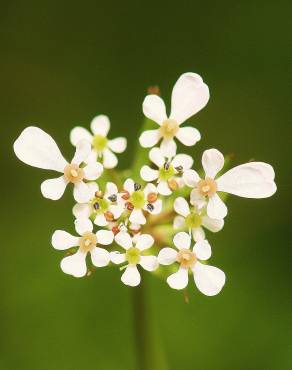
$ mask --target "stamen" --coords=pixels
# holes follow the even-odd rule
[[[174,191],[178,189],[178,183],[174,180],[176,179],[170,179],[167,181],[169,188],[173,191]]]
[[[99,203],[97,202],[96,201],[93,205],[93,208],[96,210],[98,210],[100,207]]]
[[[130,202],[127,202],[125,205],[128,210],[131,211],[134,209],[134,205]]]
[[[141,189],[141,185],[139,183],[135,183],[134,186],[134,190],[137,191]]]
[[[180,165],[180,166],[175,167],[175,168],[178,173],[182,173],[183,171],[183,166]]]
[[[170,164],[169,162],[165,162],[164,164],[164,168],[167,172],[168,168],[169,170]]]
[[[112,202],[116,202],[117,200],[117,195],[115,194],[111,195],[107,198]]]
[[[154,203],[157,199],[158,197],[157,193],[149,193],[147,197],[147,201],[150,203]]]
[[[110,211],[106,211],[108,212],[105,212],[104,217],[105,215],[106,220],[110,222],[114,220],[114,216]]]
[[[148,211],[152,212],[154,210],[154,206],[150,203],[148,203],[146,207],[147,207]]]
[[[122,198],[122,199],[127,200],[130,198],[130,195],[128,191],[124,190],[122,190],[121,193],[122,195],[123,193]]]

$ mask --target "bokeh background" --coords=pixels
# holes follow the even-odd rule
[[[227,282],[222,294],[212,298],[205,297],[189,284],[190,303],[186,304],[182,293],[170,290],[165,283],[148,274],[146,284],[147,311],[155,331],[154,343],[161,364],[152,370],[176,369],[191,370],[288,370],[292,369],[291,300],[291,112],[291,1],[285,1],[146,1],[92,1],[74,2],[17,0],[1,3],[0,24],[1,56],[0,60],[1,194],[0,327],[0,370],[79,370],[83,369],[120,370],[137,370],[135,338],[133,331],[132,289],[122,286],[118,269],[101,269],[89,278],[75,279],[63,274],[58,266],[62,255],[50,246],[51,233],[58,228],[73,231],[71,209],[73,201],[69,193],[58,203],[42,198],[38,184],[50,174],[21,164],[14,156],[11,145],[23,128],[31,124],[38,125],[53,136],[67,157],[71,158],[73,151],[68,139],[69,130],[76,125],[88,126],[95,114],[109,114],[112,123],[111,136],[124,135],[129,139],[128,151],[120,157],[121,168],[127,167],[132,159],[139,129],[143,118],[141,105],[149,85],[158,84],[165,99],[169,103],[172,86],[181,73],[191,71],[201,74],[210,88],[211,98],[206,108],[189,121],[202,132],[202,140],[191,151],[198,165],[203,149],[215,147],[226,153],[234,153],[234,165],[253,159],[270,162],[276,170],[278,191],[274,197],[263,200],[251,200],[232,197],[229,201],[229,212],[223,232],[209,236],[213,246],[213,262],[227,273]]]

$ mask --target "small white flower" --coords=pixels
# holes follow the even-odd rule
[[[114,236],[112,232],[107,230],[100,230],[93,234],[93,226],[90,220],[86,219],[79,219],[75,221],[76,232],[81,236],[74,236],[65,231],[61,230],[55,231],[52,237],[52,244],[55,249],[60,250],[65,250],[74,247],[79,247],[76,253],[62,259],[61,264],[61,268],[65,274],[69,274],[75,277],[82,277],[87,273],[86,258],[87,254],[90,253],[92,262],[94,266],[99,267],[107,266],[110,261],[110,253],[106,250],[97,246],[99,244],[104,245],[108,245],[113,242]]]
[[[224,192],[247,198],[264,198],[272,196],[276,191],[276,185],[274,181],[275,174],[273,168],[268,164],[261,162],[251,162],[237,166],[225,173],[215,180],[216,175],[220,172],[224,165],[224,156],[217,149],[211,149],[204,152],[202,158],[202,163],[205,174],[205,178],[202,180],[195,170],[189,170],[184,173],[183,178],[186,184],[193,188],[191,195],[191,203],[200,207],[207,202],[207,215],[214,219],[223,219],[227,214],[227,207],[216,192]]]
[[[150,166],[146,165],[141,168],[140,174],[142,179],[149,182],[157,180],[158,184],[157,189],[158,193],[166,196],[171,194],[175,190],[179,187],[185,185],[180,176],[187,170],[191,168],[193,164],[193,159],[189,155],[183,154],[178,154],[173,157],[165,157],[162,152],[159,148],[152,148],[149,153],[149,157],[152,162],[159,168],[157,169],[152,169]]]
[[[211,248],[209,244],[206,240],[202,240],[196,243],[195,244],[192,251],[190,250],[191,242],[191,238],[186,232],[180,232],[174,236],[173,242],[177,249],[167,247],[162,249],[159,253],[158,258],[158,262],[163,265],[169,265],[176,262],[180,265],[178,271],[167,278],[167,282],[172,289],[184,289],[188,284],[188,273],[190,269],[193,274],[195,283],[198,289],[204,294],[208,296],[212,296],[218,294],[221,290],[225,283],[225,275],[223,271],[218,268],[199,262],[207,260],[211,257]]]
[[[161,212],[162,206],[162,200],[158,199],[156,186],[150,183],[149,183],[142,189],[141,185],[135,182],[131,179],[127,179],[124,183],[124,190],[122,193],[122,198],[125,202],[125,206],[130,212],[129,221],[134,224],[142,225],[146,223],[146,219],[144,215],[143,211],[153,214],[157,214]]]
[[[120,264],[126,262],[126,269],[121,278],[121,281],[125,284],[131,286],[136,286],[140,284],[141,278],[140,274],[136,265],[140,265],[144,269],[148,271],[154,271],[158,266],[157,257],[152,255],[143,255],[145,250],[149,249],[153,245],[154,241],[153,236],[146,234],[140,234],[133,237],[133,238],[126,232],[120,231],[115,237],[115,242],[127,251],[122,253],[115,251],[110,253],[110,257],[112,262],[116,264]]]
[[[14,150],[17,157],[25,163],[31,166],[56,171],[62,173],[62,176],[44,181],[41,185],[41,191],[44,197],[54,200],[59,200],[62,196],[68,183],[72,183],[74,186],[73,194],[76,201],[81,203],[89,201],[92,193],[90,187],[82,180],[95,180],[101,175],[103,168],[101,164],[96,162],[92,162],[84,167],[80,166],[88,156],[91,150],[90,145],[87,141],[83,140],[78,143],[76,147],[76,151],[71,163],[67,162],[62,155],[56,143],[52,137],[39,128],[35,127],[26,127],[14,143]]]
[[[77,127],[73,128],[70,134],[70,141],[75,147],[80,140],[85,139],[91,143],[92,147],[92,152],[86,162],[94,161],[98,158],[102,157],[103,165],[106,168],[110,169],[116,167],[118,161],[116,155],[113,153],[121,153],[125,151],[127,144],[126,138],[120,137],[110,140],[107,137],[110,127],[110,122],[108,117],[104,115],[97,115],[92,121],[90,126],[93,133],[93,135],[87,130],[82,127]]]
[[[175,199],[174,206],[174,210],[181,216],[176,216],[174,220],[174,229],[177,229],[187,227],[192,234],[195,241],[205,240],[205,233],[203,227],[213,232],[218,232],[223,228],[224,224],[224,219],[213,219],[206,215],[204,210],[194,207],[191,209],[187,201],[183,197],[179,197]]]
[[[99,226],[108,226],[110,222],[116,220],[120,217],[124,210],[124,202],[121,201],[121,197],[118,193],[118,189],[116,185],[112,182],[108,182],[105,188],[105,192],[100,191],[99,186],[95,183],[91,184],[93,192],[92,196],[89,202],[80,204],[76,204],[73,208],[73,213],[76,218],[92,218],[95,224]]]
[[[147,95],[143,103],[143,109],[144,115],[158,124],[161,128],[154,130],[150,130],[143,132],[139,139],[142,146],[147,148],[156,145],[162,137],[161,148],[165,156],[174,156],[176,152],[176,144],[174,140],[175,137],[182,143],[187,146],[191,146],[201,139],[199,131],[192,127],[185,127],[181,128],[180,125],[189,118],[201,110],[207,103],[209,99],[209,90],[207,86],[199,75],[194,73],[185,73],[180,76],[175,85],[172,92],[171,105],[171,112],[169,117],[167,117],[165,105],[162,99],[156,95]]]

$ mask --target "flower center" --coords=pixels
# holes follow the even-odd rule
[[[167,139],[171,139],[175,136],[179,129],[179,125],[178,124],[175,120],[171,119],[166,119],[162,124],[160,128],[160,135],[165,138]]]
[[[138,248],[132,247],[126,251],[126,259],[130,265],[136,265],[140,260],[140,250]]]
[[[195,213],[191,213],[186,217],[185,222],[186,226],[190,229],[197,228],[201,226],[202,222],[202,218],[199,214]]]
[[[144,206],[146,201],[145,199],[145,195],[143,191],[142,190],[138,190],[133,192],[130,198],[130,202],[134,207],[135,208],[140,209]]]
[[[109,207],[109,202],[104,198],[95,198],[91,201],[92,209],[93,207],[93,212],[97,214],[101,214],[107,212]]]
[[[163,181],[167,181],[175,175],[175,171],[173,166],[172,165],[168,165],[168,166],[161,167],[159,170],[159,179]]]
[[[108,140],[105,136],[99,135],[95,135],[93,138],[92,145],[97,152],[102,152],[107,146]]]
[[[214,195],[216,193],[217,189],[217,185],[214,179],[208,178],[207,178],[199,181],[197,186],[198,188],[199,193],[203,196],[207,196],[210,197]]]
[[[83,234],[79,241],[79,245],[82,252],[87,253],[85,252],[89,252],[96,246],[97,242],[97,238],[95,234],[90,232],[87,232]]]
[[[85,173],[84,175],[84,170],[77,165],[77,164],[67,164],[64,170],[64,176],[67,181],[74,184],[80,182],[84,179]]]
[[[177,262],[180,263],[181,267],[188,268],[192,268],[195,264],[197,260],[196,255],[188,249],[181,249],[177,255]]]

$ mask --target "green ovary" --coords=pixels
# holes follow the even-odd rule
[[[132,247],[133,248],[129,248],[126,252],[126,260],[127,260],[129,264],[136,265],[140,260],[140,250],[138,248]]]
[[[106,199],[102,198],[94,198],[91,202],[93,213],[97,214],[101,214],[106,212],[107,211],[109,207],[109,203]],[[95,208],[94,204],[98,203],[98,208]]]
[[[101,135],[95,135],[92,142],[92,145],[97,152],[102,152],[107,146],[108,141],[107,138]]]
[[[188,215],[185,220],[186,226],[191,229],[200,227],[202,223],[202,220],[201,216],[196,213],[192,213]]]
[[[133,192],[130,198],[130,202],[133,204],[134,208],[140,209],[144,207],[146,201],[145,200],[145,195],[143,191],[142,190],[138,190]]]
[[[173,177],[175,175],[175,171],[172,165],[170,165],[168,169],[162,168],[159,169],[159,179],[163,181],[166,181]]]

